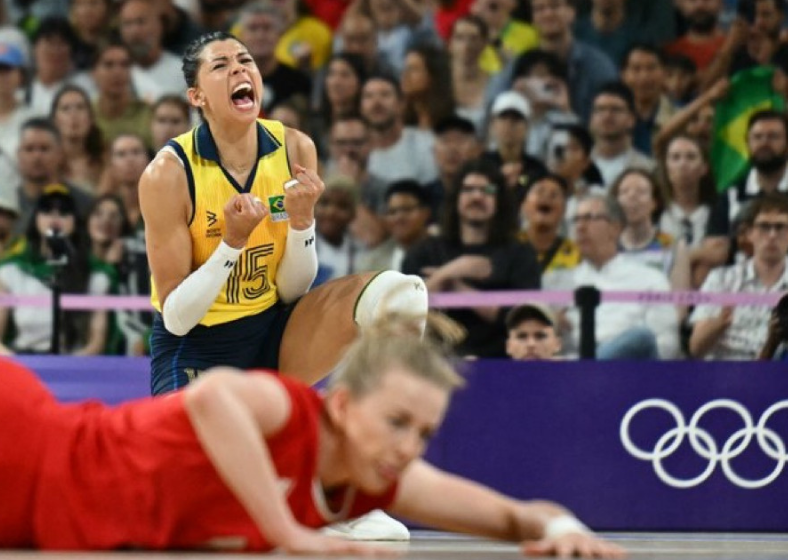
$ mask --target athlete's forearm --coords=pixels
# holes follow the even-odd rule
[[[279,298],[286,303],[290,303],[308,291],[315,279],[318,268],[318,261],[315,244],[315,228],[314,223],[303,231],[289,228],[283,256],[277,267],[276,284]]]
[[[233,248],[222,241],[205,263],[189,275],[173,290],[169,293],[162,307],[162,316],[165,328],[175,336],[184,336],[199,323],[211,307],[234,267],[242,250]]]
[[[245,509],[269,542],[277,546],[287,541],[297,524],[278,484],[273,462],[262,432],[249,408],[222,381],[226,374],[214,374],[201,380],[201,385],[188,391],[184,399],[186,410],[202,447],[221,478]]]

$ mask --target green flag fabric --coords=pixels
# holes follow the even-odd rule
[[[748,168],[749,154],[746,145],[746,133],[748,121],[754,112],[765,109],[783,110],[785,105],[783,97],[773,89],[774,68],[770,66],[759,66],[737,72],[731,79],[728,93],[715,107],[714,132],[711,155],[711,161],[717,184],[718,191],[723,191],[744,174]]]

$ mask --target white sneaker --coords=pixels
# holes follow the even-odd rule
[[[352,520],[333,524],[324,528],[323,532],[328,535],[359,541],[410,541],[410,533],[405,525],[389,516],[381,510],[374,510],[367,514]]]

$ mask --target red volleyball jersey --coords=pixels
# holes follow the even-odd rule
[[[262,552],[272,548],[220,477],[202,449],[185,410],[182,392],[162,397],[138,400],[113,408],[97,403],[58,405],[32,375],[16,365],[10,373],[25,379],[26,391],[38,397],[28,416],[36,418],[29,430],[31,443],[13,455],[34,473],[25,478],[34,480],[33,490],[20,491],[9,515],[27,516],[32,522],[16,521],[22,540],[5,534],[0,522],[0,546],[31,544],[43,549],[107,549],[137,547],[156,549],[218,547]],[[317,477],[318,424],[323,402],[314,390],[296,381],[279,378],[292,399],[291,416],[281,430],[267,440],[281,487],[297,520],[308,527],[318,527],[390,505],[397,487],[374,497],[348,487],[343,508],[333,513],[326,506]],[[13,483],[5,453],[0,454],[0,497]],[[3,410],[10,398],[0,399],[0,419],[6,416]],[[5,443],[6,425],[0,422],[0,443]]]

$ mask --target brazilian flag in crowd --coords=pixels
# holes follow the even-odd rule
[[[749,154],[746,145],[746,131],[749,118],[754,112],[765,109],[783,110],[785,102],[781,95],[773,89],[774,68],[769,66],[758,66],[736,73],[731,79],[728,94],[716,104],[711,160],[718,189],[724,190],[741,177],[748,169]]]

